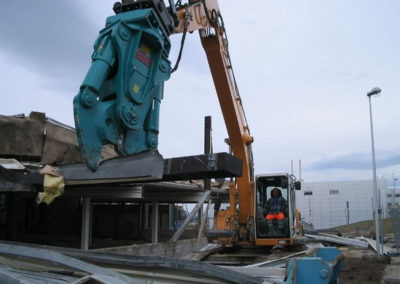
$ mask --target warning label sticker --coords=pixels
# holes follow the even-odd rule
[[[148,54],[140,48],[139,47],[136,51],[135,57],[146,66],[149,67],[151,66],[152,62],[152,60]]]

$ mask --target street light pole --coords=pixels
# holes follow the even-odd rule
[[[376,238],[376,244],[377,256],[378,260],[381,260],[381,231],[380,233],[381,210],[378,197],[377,182],[376,170],[375,151],[374,139],[373,126],[372,112],[371,101],[371,96],[378,95],[382,90],[376,87],[369,92],[367,94],[369,101],[370,120],[371,136],[372,161],[373,175],[373,183],[375,215]]]

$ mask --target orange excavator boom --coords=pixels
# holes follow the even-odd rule
[[[184,33],[198,30],[203,47],[205,51],[219,101],[229,137],[228,141],[234,156],[243,160],[243,176],[236,179],[236,183],[230,187],[231,192],[230,213],[231,218],[237,215],[237,221],[240,227],[244,228],[252,222],[254,215],[254,176],[252,150],[251,145],[253,141],[246,118],[241,99],[234,75],[228,48],[228,42],[223,20],[216,0],[202,0],[198,1],[191,1],[189,6],[183,6],[177,10],[177,15],[180,22],[174,33]],[[239,209],[236,213],[236,195],[239,203]]]

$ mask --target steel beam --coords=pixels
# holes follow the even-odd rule
[[[286,265],[287,259],[294,257],[297,257],[305,254],[309,251],[305,250],[303,251],[297,252],[283,257],[266,261],[253,264],[244,266],[242,266],[248,268],[263,267],[283,267]]]
[[[243,167],[241,159],[235,157],[226,153],[217,153],[213,154],[207,154],[192,156],[168,159],[165,160],[163,181],[191,180],[195,180],[209,178],[237,177],[242,175],[242,167]]]
[[[140,202],[151,202],[154,200],[165,203],[197,203],[202,196],[204,191],[199,185],[193,183],[191,184],[187,183],[187,184],[167,182],[160,182],[156,183],[149,183],[130,185],[120,185],[116,184],[100,185],[78,186],[66,186],[63,196],[68,197],[88,197],[92,199],[92,201],[123,201],[134,200]],[[223,196],[227,194],[226,190],[214,188],[212,190],[213,195],[218,195]]]
[[[139,199],[143,199],[143,187],[139,185],[133,186],[126,186],[122,187],[116,186],[101,186],[91,187],[93,186],[87,187],[75,187],[67,186],[63,196],[70,197],[86,197],[97,200],[96,201],[113,199],[114,200]]]
[[[172,188],[167,188],[157,187],[157,190],[151,190],[145,186],[143,196],[143,200],[146,201],[158,200],[159,202],[166,203],[197,203],[202,197],[205,191],[201,188],[197,188],[195,191],[189,190],[178,190],[180,189],[175,190]],[[226,190],[221,190],[214,187],[211,191],[212,196],[214,199],[217,195],[223,198],[223,200],[228,200],[228,195]],[[177,186],[179,187],[179,183]]]

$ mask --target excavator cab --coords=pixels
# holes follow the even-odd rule
[[[300,183],[295,181],[294,175],[285,174],[262,175],[256,176],[255,213],[255,217],[256,229],[255,240],[257,245],[291,245],[295,232],[295,189],[300,189]]]

